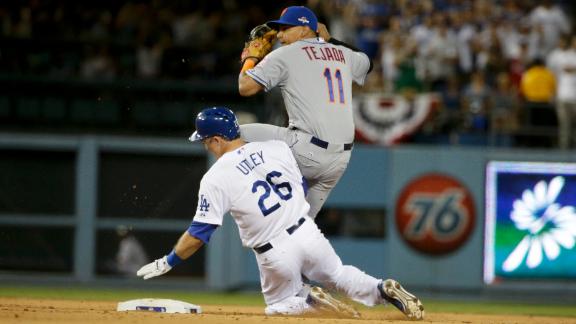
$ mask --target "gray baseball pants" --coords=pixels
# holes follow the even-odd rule
[[[240,126],[241,132],[241,137],[248,142],[274,140],[281,140],[288,144],[294,154],[302,174],[307,181],[308,185],[308,190],[306,199],[310,205],[309,216],[314,219],[322,207],[332,190],[336,185],[346,169],[351,156],[351,150],[344,150],[343,144],[331,144],[326,148],[320,147],[310,142],[313,136],[300,130],[281,127],[265,124],[256,124],[246,124]]]

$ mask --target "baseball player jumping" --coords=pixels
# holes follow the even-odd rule
[[[353,308],[333,298],[318,287],[314,287],[306,297],[297,296],[303,285],[301,274],[315,281],[344,293],[353,300],[368,306],[391,303],[411,319],[423,319],[424,309],[418,298],[408,292],[397,282],[391,279],[380,280],[366,274],[353,266],[343,265],[340,259],[308,213],[310,207],[305,198],[305,191],[297,162],[287,144],[278,140],[246,143],[240,136],[240,129],[233,111],[223,107],[204,109],[196,118],[196,130],[190,138],[191,141],[202,141],[204,147],[218,159],[202,178],[198,196],[198,206],[191,226],[183,233],[171,253],[144,266],[136,274],[146,279],[161,275],[192,255],[204,244],[208,243],[213,232],[222,224],[224,215],[229,212],[238,226],[242,244],[254,250],[260,273],[261,286],[266,305],[265,314],[270,315],[299,315],[322,310],[328,310],[353,316],[357,315]]]
[[[251,34],[252,40],[245,47],[241,56],[243,66],[239,78],[239,93],[243,96],[251,96],[263,90],[268,91],[275,87],[280,87],[289,119],[289,124],[287,128],[264,124],[249,124],[241,126],[243,140],[249,141],[280,140],[289,145],[309,186],[307,197],[310,207],[309,217],[315,218],[332,190],[340,179],[348,164],[353,146],[354,130],[352,103],[352,82],[362,85],[373,66],[367,55],[355,48],[331,37],[323,25],[318,23],[315,14],[308,8],[301,6],[285,8],[279,20],[270,21],[266,25],[274,30],[269,32],[265,31],[265,26],[257,26]],[[275,36],[283,46],[270,52]]]

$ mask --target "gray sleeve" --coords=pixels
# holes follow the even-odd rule
[[[370,67],[370,61],[367,55],[362,52],[354,52],[350,51],[351,65],[351,73],[355,82],[360,85],[363,85]]]
[[[259,64],[258,64],[253,68],[247,71],[246,70],[247,75],[263,86],[266,92],[277,86],[282,84],[287,78],[288,69],[285,67],[285,63],[282,59],[280,48],[268,54]]]

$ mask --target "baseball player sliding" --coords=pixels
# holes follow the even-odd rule
[[[310,205],[306,202],[302,175],[288,144],[278,140],[246,143],[240,136],[240,129],[233,111],[223,107],[204,109],[196,118],[196,130],[190,138],[191,141],[202,141],[204,147],[218,159],[203,177],[200,184],[198,206],[192,224],[181,236],[171,253],[144,266],[136,274],[146,279],[161,275],[192,255],[204,244],[208,243],[213,232],[222,224],[224,215],[229,211],[238,226],[242,244],[254,250],[260,272],[261,286],[266,305],[265,314],[270,315],[297,315],[326,310],[357,315],[353,308],[335,299],[315,286],[306,297],[298,296],[303,286],[301,275],[344,293],[353,300],[368,306],[391,303],[412,319],[422,319],[425,313],[421,302],[394,280],[380,280],[366,274],[353,266],[343,265],[331,245],[308,215]]]
[[[348,164],[353,146],[354,130],[352,103],[352,82],[362,85],[373,66],[367,55],[349,45],[330,37],[324,25],[318,23],[315,14],[308,8],[301,6],[293,6],[285,9],[279,19],[257,27],[251,33],[252,40],[246,44],[241,56],[243,65],[239,78],[239,93],[243,96],[251,96],[263,90],[268,91],[275,87],[280,87],[289,119],[289,126],[286,128],[263,124],[249,124],[241,126],[243,140],[249,141],[280,140],[289,145],[309,186],[307,197],[310,207],[309,215],[314,219],[332,190],[340,179]],[[283,46],[270,52],[276,37]]]

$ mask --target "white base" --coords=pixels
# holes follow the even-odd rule
[[[117,311],[147,311],[167,313],[193,313],[198,314],[202,313],[201,307],[197,305],[192,304],[176,300],[166,299],[158,299],[147,298],[143,299],[137,299],[119,302],[117,307]]]

